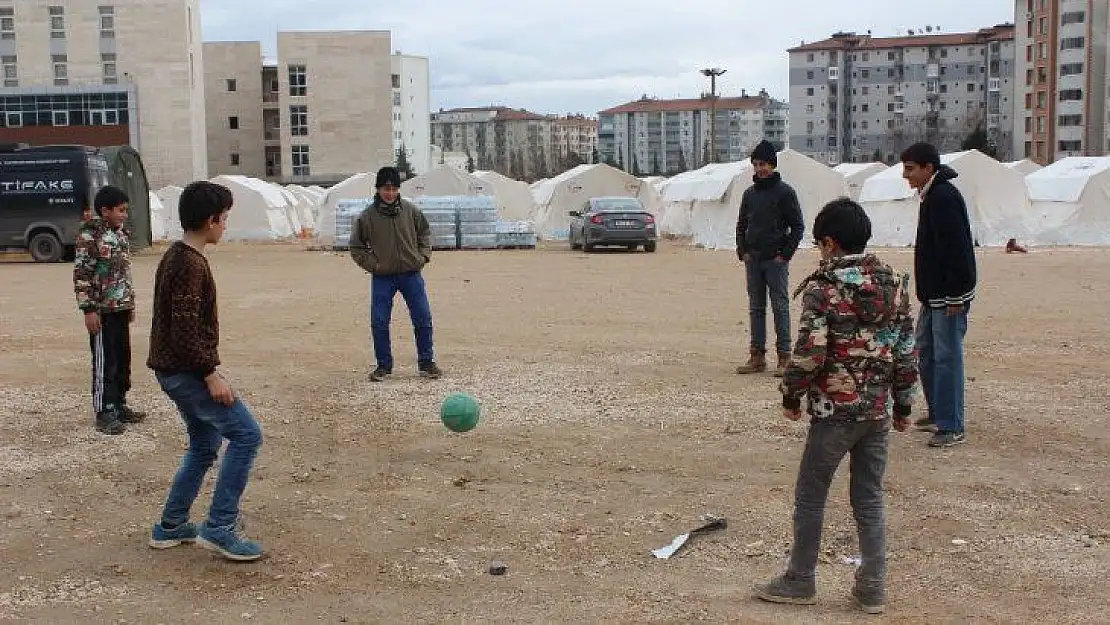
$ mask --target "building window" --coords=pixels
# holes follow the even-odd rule
[[[240,153],[230,153],[230,165],[236,167],[240,165]]]
[[[400,106],[402,102],[401,98],[401,94],[398,92],[394,92],[393,95],[393,106]]]
[[[814,96],[814,88],[812,87],[808,87],[807,90],[806,95],[809,96]]]
[[[307,90],[306,65],[288,65],[289,91],[289,96],[307,96]]]
[[[0,7],[0,40],[13,40],[16,38],[14,16],[14,8],[10,7]]]
[[[237,83],[236,79],[226,79],[226,90],[229,92],[237,92]]]
[[[292,157],[292,172],[294,176],[306,176],[310,175],[309,155],[309,146],[303,145],[295,145],[291,147]]]
[[[239,130],[239,116],[228,116],[228,125],[229,129],[234,130]]]
[[[28,127],[37,126],[47,127],[57,125],[125,125],[129,123],[128,107],[129,103],[128,94],[123,92],[88,92],[77,94],[27,95],[0,95],[0,121],[5,121],[10,128],[14,125],[15,117],[19,118],[19,125]]]
[[[65,18],[63,6],[48,6],[50,29],[50,37],[53,39],[65,39]]]
[[[290,130],[291,136],[308,136],[308,113],[306,105],[292,105],[290,108]]]
[[[1078,63],[1068,63],[1060,65],[1060,76],[1065,76],[1082,74],[1084,65],[1081,61]]]
[[[100,31],[100,37],[106,39],[111,39],[115,37],[114,21],[115,15],[113,6],[98,6],[99,13]]]
[[[392,88],[397,89],[401,87],[401,82],[399,74],[392,74],[391,76]]]
[[[89,111],[89,117],[90,125],[98,126],[109,125],[119,125],[119,111],[112,109],[104,109],[102,110],[93,110]]]
[[[1077,12],[1066,12],[1061,15],[1061,25],[1076,24],[1085,22],[1085,11],[1079,11]]]
[[[69,126],[69,112],[64,110],[52,112],[52,126],[61,127]]]
[[[101,57],[103,80],[103,84],[117,84],[118,80],[117,71],[116,54],[112,53],[103,53]]]
[[[1070,37],[1061,39],[1060,50],[1079,49],[1083,49],[1085,45],[1085,37]]]
[[[1059,115],[1058,122],[1059,126],[1064,127],[1073,127],[1082,125],[1082,115],[1078,114],[1074,114],[1072,115]]]
[[[23,127],[22,112],[18,111],[9,111],[4,114],[3,119],[6,127],[11,128]]]
[[[970,93],[974,93],[975,91],[975,84],[973,83],[968,83],[967,86],[967,92]]]
[[[54,84],[60,86],[68,85],[68,70],[67,55],[52,55]]]
[[[1068,89],[1059,91],[1059,101],[1083,101],[1083,94],[1082,89]]]
[[[1070,141],[1059,141],[1058,146],[1060,152],[1078,152],[1082,151],[1082,141],[1078,140],[1074,140]]]
[[[6,87],[18,87],[18,72],[17,57],[13,55],[0,57],[0,66],[2,66],[3,84]]]

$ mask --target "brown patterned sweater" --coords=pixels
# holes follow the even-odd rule
[[[207,377],[220,364],[218,352],[219,333],[215,283],[205,255],[181,241],[176,241],[164,254],[156,271],[153,304],[150,344],[147,366],[156,371],[169,374],[188,372]]]

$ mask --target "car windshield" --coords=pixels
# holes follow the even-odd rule
[[[637,199],[633,198],[601,198],[593,200],[594,212],[623,211],[642,211],[643,207]]]

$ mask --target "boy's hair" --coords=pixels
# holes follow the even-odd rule
[[[923,142],[912,144],[901,153],[900,160],[902,163],[911,162],[921,166],[929,165],[933,165],[934,169],[939,169],[941,164],[939,152],[935,146],[929,143]]]
[[[814,241],[819,241],[827,237],[835,241],[846,254],[859,254],[864,252],[872,234],[871,221],[862,207],[854,201],[846,197],[842,197],[830,202],[823,207],[816,217],[813,226]]]
[[[121,189],[111,185],[107,185],[98,190],[94,198],[94,210],[97,215],[102,215],[102,210],[106,208],[112,208],[129,203],[129,196]]]
[[[180,222],[184,231],[197,231],[203,229],[211,218],[222,214],[230,209],[233,203],[233,197],[231,192],[226,186],[206,181],[196,181],[187,185],[180,195],[178,209]]]

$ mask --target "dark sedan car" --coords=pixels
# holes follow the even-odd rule
[[[631,251],[642,245],[647,252],[655,252],[657,244],[657,228],[654,216],[647,211],[639,199],[628,197],[595,197],[588,200],[584,205],[582,211],[570,211],[569,215],[573,218],[569,229],[569,241],[572,249],[581,249],[588,252],[599,246],[618,246],[625,247]]]

